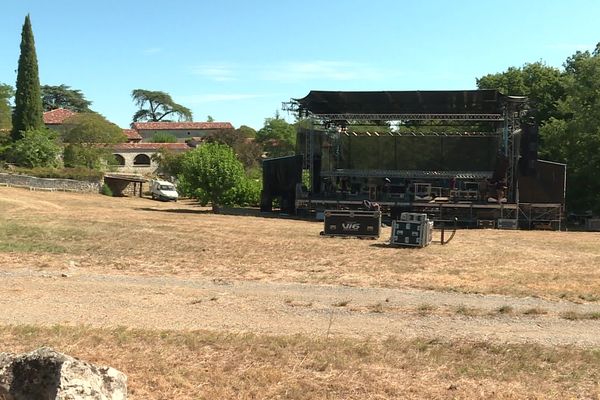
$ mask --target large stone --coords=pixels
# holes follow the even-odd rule
[[[19,355],[7,353],[0,353],[0,400],[125,400],[127,396],[127,377],[122,373],[110,367],[99,367],[57,352],[49,348],[41,348],[32,352]]]

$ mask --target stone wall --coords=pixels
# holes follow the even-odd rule
[[[33,189],[55,191],[88,192],[99,193],[101,186],[101,181],[82,181],[67,179],[41,178],[24,175],[0,173],[0,184],[17,187],[23,187]]]
[[[149,151],[139,150],[136,149],[135,151],[114,151],[113,154],[117,154],[123,157],[124,161],[124,165],[118,165],[117,168],[119,172],[128,173],[133,173],[145,175],[152,174],[158,169],[158,163],[151,158],[156,152],[156,150]],[[146,154],[150,159],[150,165],[134,165],[134,160],[136,156],[141,154]]]

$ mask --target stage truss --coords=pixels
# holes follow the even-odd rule
[[[361,136],[384,137],[388,136],[441,137],[497,137],[500,149],[508,161],[506,176],[508,190],[507,197],[509,202],[492,204],[456,203],[383,202],[382,207],[412,207],[413,210],[425,212],[442,219],[452,215],[461,216],[466,220],[473,220],[489,213],[493,218],[512,219],[519,221],[520,226],[526,228],[550,226],[560,230],[563,217],[563,206],[559,204],[519,204],[518,197],[517,178],[519,155],[518,142],[516,138],[521,132],[520,122],[526,113],[527,105],[521,100],[513,101],[509,99],[502,104],[502,113],[484,114],[471,113],[459,114],[437,113],[413,113],[409,114],[375,113],[364,114],[358,113],[314,113],[302,108],[296,100],[283,103],[282,109],[289,112],[302,119],[309,119],[312,123],[312,127],[306,131],[306,139],[304,143],[305,166],[313,180],[315,148],[318,142],[314,137],[324,131],[331,137],[339,139],[341,135],[350,136]],[[475,179],[483,179],[492,177],[493,171],[439,171],[391,170],[339,170],[321,171],[321,177],[340,177],[348,176],[363,177],[440,178]],[[493,129],[489,131],[476,130],[472,131],[407,131],[406,125],[408,121],[462,122],[478,123],[483,122],[490,122]],[[304,198],[297,200],[297,206],[318,209],[360,206],[362,200],[349,198],[335,199]],[[387,122],[391,126],[390,130],[378,131],[376,127],[372,130],[354,131],[350,125],[376,125]]]
[[[306,118],[312,121],[313,129],[307,133],[304,152],[305,156],[305,168],[309,170],[311,181],[314,173],[312,160],[315,154],[315,126],[324,129],[332,136],[344,135],[349,136],[385,136],[446,137],[499,137],[501,150],[508,161],[506,181],[508,188],[507,196],[511,202],[517,202],[517,168],[519,156],[519,152],[515,145],[515,137],[520,131],[520,121],[526,110],[526,105],[522,101],[513,102],[509,101],[505,102],[501,113],[468,113],[460,114],[438,113],[416,113],[404,114],[382,113],[314,113],[302,108],[296,100],[282,103],[282,110],[295,114],[298,118]],[[350,122],[357,125],[364,123],[368,124],[376,121],[401,123],[409,121],[445,121],[452,122],[456,121],[469,122],[493,122],[497,127],[494,131],[484,132],[480,131],[466,132],[409,132],[394,130],[387,132],[368,131],[358,132],[351,130],[348,126]],[[487,173],[481,177],[489,177]]]

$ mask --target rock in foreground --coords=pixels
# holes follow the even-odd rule
[[[48,348],[41,348],[32,352],[18,355],[7,353],[0,353],[0,400],[125,400],[127,396],[127,377],[122,373],[110,367],[99,367],[60,353]]]

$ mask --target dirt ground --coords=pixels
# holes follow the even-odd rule
[[[264,216],[252,210],[234,210],[219,216],[189,202],[165,203],[136,198],[111,198],[93,194],[43,193],[0,186],[0,327],[86,327],[91,330],[134,329],[145,331],[203,331],[262,337],[299,336],[313,340],[345,339],[363,341],[400,337],[404,340],[442,340],[453,344],[484,343],[502,346],[523,345],[575,349],[596,354],[593,362],[600,364],[600,267],[600,235],[595,233],[462,230],[447,246],[433,245],[421,250],[388,247],[389,227],[379,240],[340,239],[319,237],[322,223]],[[597,392],[599,382],[581,374],[588,391],[585,397]],[[17,344],[20,333],[11,332],[5,341]],[[462,398],[478,398],[468,391]],[[523,388],[522,394],[533,393]]]
[[[228,280],[251,280],[341,285],[362,287],[411,288],[464,293],[501,294],[521,297],[528,296],[583,302],[600,301],[600,234],[577,232],[462,230],[448,246],[432,245],[422,250],[388,247],[389,228],[384,228],[380,240],[341,239],[321,237],[322,223],[260,216],[257,212],[234,210],[234,214],[215,215],[189,202],[165,203],[136,198],[111,198],[97,195],[33,192],[21,189],[0,188],[0,223],[4,229],[0,233],[0,263],[12,269],[65,270],[74,267],[81,271],[105,274],[218,278]]]
[[[290,335],[299,334],[315,337],[339,336],[359,338],[399,336],[411,339],[416,338],[477,341],[500,343],[534,343],[544,345],[572,345],[589,348],[600,348],[600,304],[578,304],[494,295],[479,295],[403,289],[362,288],[271,282],[235,281],[107,275],[91,275],[73,270],[70,275],[22,270],[17,272],[1,272],[0,306],[4,311],[0,316],[0,325],[82,325],[101,328],[124,326],[139,329],[211,330],[272,335]],[[597,319],[565,319],[571,315],[594,315]]]
[[[399,333],[408,337],[474,338],[480,340],[599,346],[600,301],[600,235],[592,233],[463,230],[446,246],[432,245],[424,249],[400,249],[387,246],[388,227],[378,241],[319,237],[322,223],[260,216],[251,210],[216,216],[190,202],[166,203],[137,198],[114,198],[89,194],[31,192],[24,189],[0,188],[0,222],[5,228],[0,255],[0,303],[5,311],[0,316],[2,324],[82,324],[99,327],[122,326],[163,329],[211,329],[272,334],[344,335],[357,337],[382,336]]]

